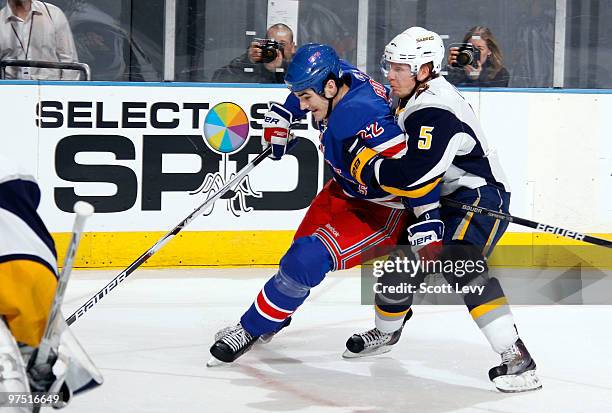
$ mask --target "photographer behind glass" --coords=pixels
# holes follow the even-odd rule
[[[232,60],[229,64],[215,71],[211,80],[213,82],[244,83],[284,83],[285,70],[294,55],[296,46],[293,40],[293,32],[286,24],[278,23],[268,28],[265,39],[254,39],[245,54]]]
[[[456,86],[477,87],[508,87],[509,73],[503,65],[503,57],[497,41],[493,36],[489,28],[482,26],[475,26],[464,36],[463,43],[450,44],[447,61],[449,66],[447,68],[448,73],[446,77],[449,82]]]
[[[70,26],[63,12],[56,5],[36,0],[8,0],[6,6],[0,10],[0,60],[35,60],[55,62],[74,62],[78,61],[77,53]],[[6,79],[63,80],[77,80],[80,75],[78,71],[39,68],[19,67],[7,67],[6,72]]]

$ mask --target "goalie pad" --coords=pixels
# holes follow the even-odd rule
[[[1,318],[0,321],[0,405],[2,413],[26,413],[32,411],[27,407],[5,407],[9,401],[7,393],[12,392],[29,393],[30,391],[25,369],[25,364],[18,347],[10,331]]]

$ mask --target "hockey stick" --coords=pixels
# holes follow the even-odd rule
[[[62,271],[58,281],[55,294],[43,337],[40,345],[39,345],[35,364],[38,364],[47,362],[51,349],[56,347],[58,336],[55,325],[62,306],[68,281],[69,281],[76,253],[86,220],[94,213],[94,209],[91,204],[81,201],[74,204],[74,211],[76,214],[73,226],[71,240],[65,257]]]
[[[53,349],[57,352],[59,345],[59,340],[62,330],[58,328],[57,323],[59,314],[61,314],[61,308],[72,269],[79,242],[84,228],[85,222],[94,212],[93,206],[83,201],[80,201],[74,204],[74,211],[76,214],[73,226],[71,239],[64,260],[63,268],[59,277],[54,297],[42,340],[36,352],[36,357],[34,361],[34,367],[48,363],[50,354]],[[38,413],[41,407],[38,403],[33,405],[33,413]]]
[[[541,231],[585,242],[610,248],[612,248],[612,241],[599,238],[561,228],[517,217],[485,208],[471,205],[447,198],[442,198],[442,203],[446,205],[467,211],[495,218],[531,228]]]
[[[159,250],[185,227],[195,219],[202,211],[215,202],[236,185],[254,168],[262,162],[268,156],[271,151],[271,146],[269,146],[246,166],[231,180],[214,195],[203,203],[171,230],[161,238],[152,246],[126,268],[97,293],[88,300],[71,315],[66,321],[68,325],[73,324],[77,319],[81,317],[105,296],[122,282],[135,270]]]

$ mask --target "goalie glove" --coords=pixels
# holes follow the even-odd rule
[[[280,160],[284,154],[290,151],[297,142],[294,137],[290,132],[290,128],[293,118],[292,113],[278,103],[271,102],[269,106],[269,110],[264,116],[263,129],[262,146],[265,151],[271,144],[272,151],[269,157],[274,160]]]
[[[66,406],[72,398],[72,392],[66,384],[63,376],[57,377],[53,371],[53,367],[56,363],[58,359],[57,353],[52,348],[47,361],[36,365],[37,354],[40,348],[34,350],[28,362],[27,371],[27,375],[31,391],[43,393],[60,393],[61,399],[54,404],[54,408],[61,408]]]
[[[436,260],[440,255],[442,248],[442,243],[444,231],[444,224],[440,217],[440,213],[438,208],[423,213],[418,219],[418,222],[408,227],[408,237],[413,253],[423,261],[429,261]]]
[[[36,364],[36,360],[39,349],[35,348],[28,362],[27,369],[27,374],[30,386],[33,392],[48,392],[54,382],[56,381],[56,377],[52,370],[53,366],[57,360],[57,353],[52,349],[46,362]]]

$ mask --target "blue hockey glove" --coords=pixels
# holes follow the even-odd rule
[[[277,103],[271,102],[269,106],[269,110],[264,116],[263,129],[262,146],[265,151],[270,144],[272,147],[272,152],[269,157],[274,160],[280,160],[284,154],[290,151],[297,142],[290,130],[293,117],[291,113],[281,105]]]
[[[412,250],[421,260],[426,261],[436,260],[441,252],[444,232],[444,224],[440,217],[440,213],[438,207],[422,214],[416,223],[408,227],[408,238]]]
[[[378,153],[364,144],[362,139],[357,137],[352,140],[348,139],[344,145],[344,155],[345,163],[351,176],[359,183],[371,187],[377,187],[379,186],[375,178],[374,169],[376,161],[380,159]]]

